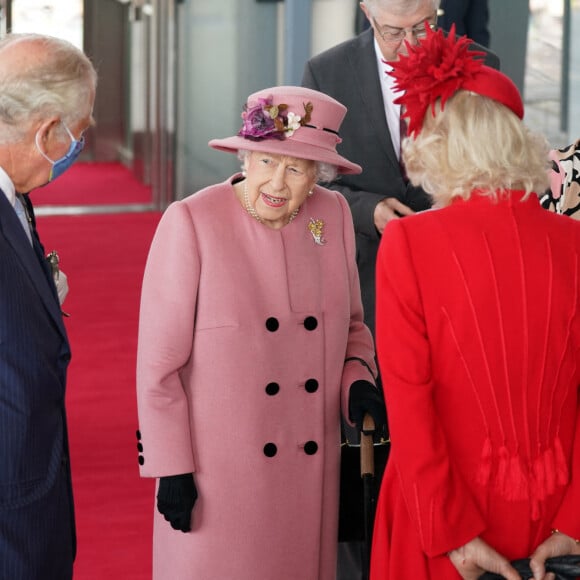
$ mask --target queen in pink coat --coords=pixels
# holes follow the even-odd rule
[[[428,30],[427,38],[393,66],[411,135],[404,143],[403,155],[410,180],[432,194],[437,208],[390,223],[384,230],[377,262],[377,351],[389,417],[391,452],[378,499],[372,550],[371,580],[475,580],[488,571],[508,580],[545,579],[547,558],[580,555],[580,222],[543,210],[538,199],[547,187],[548,148],[544,138],[524,126],[522,98],[510,78],[474,59],[467,39]]]
[[[341,411],[357,425],[368,411],[379,425],[384,424],[384,404],[373,383],[376,374],[372,337],[363,322],[352,220],[347,202],[337,193],[316,185],[318,178],[329,179],[334,172],[359,172],[361,168],[336,154],[337,133],[346,110],[340,103],[316,91],[298,87],[275,87],[250,96],[242,114],[243,125],[237,136],[209,142],[211,147],[241,155],[243,172],[171,205],[163,216],[151,246],[144,277],[140,317],[137,374],[141,476],[159,478],[154,523],[153,577],[158,580],[334,580],[336,562]]]

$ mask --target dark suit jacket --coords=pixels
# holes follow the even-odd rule
[[[71,577],[75,547],[73,502],[71,489],[65,409],[65,383],[70,350],[56,291],[41,245],[34,231],[31,246],[14,211],[4,193],[0,191],[0,500],[0,578],[14,580],[65,580]]]
[[[338,147],[340,154],[363,167],[362,175],[342,175],[329,187],[341,191],[348,200],[353,216],[356,235],[358,265],[361,283],[363,305],[365,310],[365,322],[374,334],[375,288],[375,264],[380,237],[374,225],[374,210],[378,202],[387,197],[397,198],[415,211],[420,211],[429,208],[431,204],[429,196],[421,189],[405,184],[389,132],[375,56],[373,30],[368,29],[356,37],[340,44],[310,59],[305,66],[302,85],[325,93],[344,104],[348,110],[340,130],[340,135],[343,141]],[[499,59],[487,50],[486,64],[499,68]],[[476,50],[486,50],[478,46]]]
[[[438,26],[448,31],[455,22],[456,28],[457,35],[466,35],[483,46],[489,46],[490,40],[490,35],[488,26],[489,20],[489,15],[488,0],[442,0],[441,5],[443,13],[438,19]]]

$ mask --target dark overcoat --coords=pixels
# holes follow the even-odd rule
[[[65,384],[67,367],[70,359],[70,349],[54,284],[44,256],[44,250],[34,232],[32,247],[5,193],[0,191],[0,506],[0,580],[66,580],[72,577],[72,565],[75,549],[74,519],[65,411]]]

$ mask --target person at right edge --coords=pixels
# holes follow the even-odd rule
[[[485,47],[490,46],[489,17],[489,11],[488,0],[441,0],[441,9],[439,14],[437,23],[439,27],[447,31],[455,24],[457,35],[466,35],[474,41]]]
[[[580,222],[542,209],[539,199],[548,185],[548,142],[523,124],[524,108],[518,89],[508,77],[475,59],[466,36],[456,40],[453,28],[448,37],[427,29],[427,38],[394,66],[393,75],[411,134],[402,147],[408,177],[433,196],[436,209],[387,224],[377,257],[377,351],[390,422],[391,452],[379,495],[372,546],[371,580],[457,580],[475,580],[488,571],[515,580],[521,576],[509,562],[527,558],[535,580],[555,577],[545,569],[546,558],[580,554],[580,428],[579,405],[580,371]]]
[[[440,0],[366,0],[359,4],[371,26],[359,35],[310,59],[304,69],[302,85],[325,93],[347,106],[347,113],[341,127],[342,142],[338,146],[339,152],[364,168],[360,175],[342,175],[331,183],[323,184],[328,188],[340,191],[348,201],[354,221],[357,258],[365,323],[375,336],[375,263],[381,236],[387,222],[430,208],[432,199],[421,189],[410,183],[400,162],[400,143],[404,126],[401,122],[399,105],[393,102],[396,96],[388,72],[400,56],[407,54],[407,43],[415,44],[425,37],[424,21],[435,27]],[[361,477],[357,472],[357,447],[344,447],[342,452],[338,565],[338,580],[364,580],[366,576]],[[388,456],[388,444],[375,447],[375,482],[379,485]],[[484,51],[486,64],[499,69],[499,57],[475,44],[474,49]],[[358,441],[358,434],[344,424],[344,438],[355,445]],[[383,433],[383,440],[388,440],[387,433]],[[376,383],[380,389],[380,376]]]

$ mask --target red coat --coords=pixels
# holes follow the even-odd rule
[[[373,547],[371,579],[459,579],[446,554],[478,535],[509,559],[527,557],[549,534],[553,527],[580,538],[580,430],[578,393],[580,382],[580,309],[579,304],[580,222],[542,210],[535,195],[521,203],[522,192],[513,192],[498,204],[477,194],[469,201],[460,200],[445,209],[429,211],[388,224],[383,237],[377,264],[377,350],[383,381],[393,445],[378,501]]]

